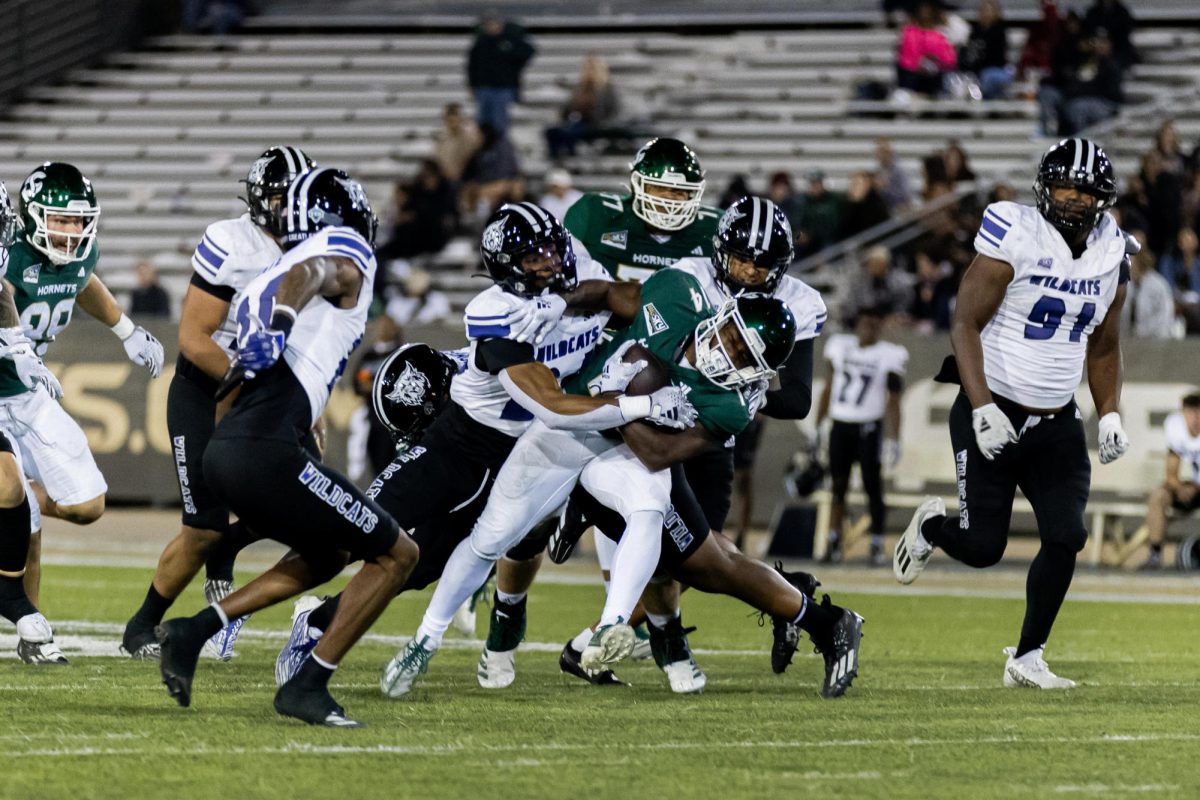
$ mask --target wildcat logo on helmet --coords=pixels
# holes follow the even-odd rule
[[[357,205],[366,207],[370,205],[369,200],[365,191],[361,184],[353,180],[335,177],[334,180],[346,189],[352,201]]]
[[[504,238],[504,218],[497,220],[487,227],[483,234],[481,243],[483,248],[490,252],[495,252],[499,251],[503,244]]]
[[[408,362],[402,374],[398,376],[392,389],[385,397],[388,401],[398,402],[408,406],[421,406],[430,387],[430,382],[427,376]]]
[[[263,180],[265,172],[273,159],[270,157],[260,157],[252,165],[248,173],[247,182],[253,184],[259,183]]]
[[[718,224],[718,233],[723,235],[728,233],[736,221],[747,216],[747,214],[741,212],[734,207],[732,207],[723,214]]]

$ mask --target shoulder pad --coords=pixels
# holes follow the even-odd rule
[[[523,302],[522,298],[505,291],[498,286],[493,286],[474,297],[467,305],[464,314],[464,321],[468,339],[475,339],[496,337],[507,338],[511,332],[509,326],[503,324],[504,319]]]
[[[818,337],[822,332],[828,316],[827,308],[819,292],[801,280],[789,275],[785,275],[776,290],[775,296],[786,303],[792,312],[796,322],[796,341]]]

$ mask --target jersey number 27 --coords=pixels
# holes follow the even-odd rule
[[[1034,305],[1028,317],[1028,322],[1025,326],[1024,333],[1025,339],[1044,340],[1052,338],[1060,327],[1067,312],[1065,301],[1060,297],[1044,295]],[[1083,332],[1095,315],[1096,303],[1088,301],[1083,304],[1070,331],[1069,342],[1079,342]]]

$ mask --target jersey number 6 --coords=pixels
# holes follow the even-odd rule
[[[1042,296],[1034,305],[1028,317],[1029,323],[1025,325],[1024,333],[1025,339],[1044,340],[1052,338],[1060,326],[1067,310],[1065,300],[1055,296]],[[1084,330],[1094,317],[1097,304],[1093,302],[1085,302],[1077,315],[1075,323],[1070,332],[1069,341],[1079,342]]]

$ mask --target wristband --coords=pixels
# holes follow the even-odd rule
[[[652,402],[650,396],[631,396],[625,395],[618,398],[618,405],[624,418],[628,421],[646,418],[652,414]]]
[[[295,310],[289,306],[283,305],[275,305],[270,322],[271,328],[282,332],[285,337],[289,335],[295,323],[297,315]]]
[[[111,326],[110,329],[117,337],[123,341],[133,334],[136,328],[135,323],[123,312],[117,323]]]

